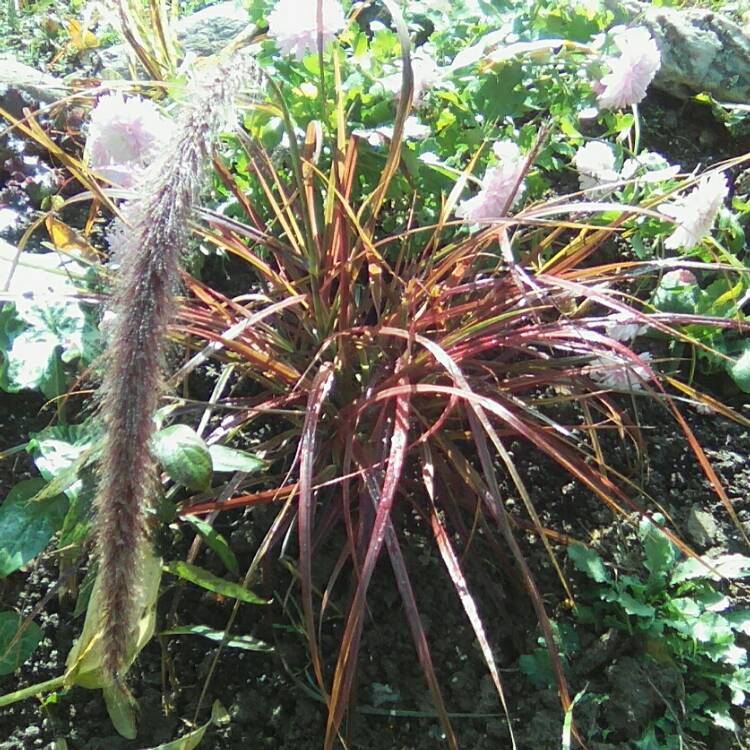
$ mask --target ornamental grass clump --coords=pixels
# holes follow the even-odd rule
[[[261,479],[242,476],[216,492],[217,499],[180,497],[182,517],[272,504],[278,511],[245,577],[245,586],[295,539],[302,622],[310,653],[311,677],[329,713],[323,747],[333,750],[353,695],[370,589],[378,560],[389,560],[415,650],[450,748],[459,746],[420,612],[419,595],[403,554],[409,537],[399,525],[401,507],[419,520],[433,541],[473,631],[504,711],[505,696],[492,641],[463,566],[479,529],[514,587],[527,593],[543,631],[564,711],[573,710],[571,696],[546,608],[520,537],[538,538],[567,596],[573,600],[553,543],[567,538],[543,526],[511,441],[528,446],[584,486],[616,514],[649,517],[651,500],[606,460],[599,434],[613,430],[640,450],[641,439],[628,409],[634,398],[651,398],[682,429],[710,483],[736,523],[733,507],[677,404],[702,399],[696,390],[662,368],[667,340],[705,352],[709,347],[692,337],[696,328],[747,331],[747,324],[701,311],[660,310],[649,296],[670,273],[717,272],[703,257],[656,258],[656,251],[704,243],[723,199],[717,177],[695,191],[714,195],[698,226],[689,225],[673,167],[639,151],[637,128],[609,110],[637,106],[659,65],[658,51],[641,31],[615,37],[623,55],[605,60],[610,75],[588,81],[587,70],[603,71],[593,46],[559,40],[524,41],[500,36],[484,16],[470,26],[477,43],[468,50],[446,41],[437,60],[441,10],[435,10],[435,41],[414,52],[407,25],[394,1],[369,28],[359,27],[360,4],[348,15],[337,0],[313,0],[294,16],[295,2],[250,11],[269,24],[256,59],[268,75],[268,100],[246,110],[241,126],[216,155],[211,149],[241,87],[255,82],[253,61],[238,53],[196,78],[163,153],[133,156],[143,171],[111,237],[117,264],[100,405],[106,431],[97,500],[98,599],[106,677],[119,682],[131,659],[149,536],[147,514],[159,480],[150,446],[156,409],[165,390],[165,341],[176,336],[194,355],[168,379],[176,386],[210,357],[223,366],[206,413],[217,414],[206,442],[223,444],[238,434],[255,441],[270,469]],[[240,267],[250,286],[232,297],[183,271],[180,261],[190,233]],[[584,140],[569,114],[600,105],[602,117],[626,145]],[[549,197],[555,170],[576,168],[582,193]],[[338,648],[324,653],[321,633],[335,602],[344,619]],[[213,155],[215,207],[196,209],[200,185]],[[650,244],[651,253],[619,255],[624,238]],[[325,578],[315,557],[328,546],[337,562]],[[242,396],[225,394],[230,373],[250,384]],[[688,549],[667,526],[663,533],[688,555]],[[188,295],[179,307],[175,296],[181,277]],[[628,37],[643,41],[642,56],[625,44]],[[545,97],[559,79],[554,111]],[[499,10],[490,20],[498,28],[505,22]],[[123,166],[116,154],[102,166]],[[539,85],[539,58],[548,77]],[[679,239],[668,236],[677,218]]]
[[[114,315],[108,327],[108,346],[103,359],[104,378],[98,395],[105,432],[96,505],[95,535],[101,590],[101,621],[105,671],[111,678],[121,678],[130,653],[137,608],[139,573],[147,540],[147,510],[154,496],[157,477],[150,442],[155,430],[154,418],[164,387],[166,332],[174,314],[181,264],[188,243],[188,223],[196,203],[217,134],[230,121],[236,95],[245,87],[256,85],[253,60],[241,51],[194,78],[186,92],[185,103],[170,138],[136,186],[137,195],[126,203],[109,239],[118,263],[110,309]],[[104,138],[106,127],[118,128],[118,121],[99,124],[98,135]]]
[[[239,493],[228,499],[186,505],[183,514],[199,514],[274,504],[279,511],[245,578],[248,583],[293,534],[296,539],[302,617],[315,683],[328,712],[324,750],[333,749],[355,688],[356,667],[367,617],[368,594],[378,560],[388,558],[418,658],[450,748],[459,744],[437,674],[403,547],[408,537],[398,525],[399,507],[411,510],[432,537],[476,637],[502,706],[506,707],[499,667],[461,560],[480,527],[491,541],[500,565],[529,596],[546,640],[565,711],[572,701],[548,615],[518,532],[539,538],[565,591],[571,595],[551,541],[560,537],[542,525],[523,472],[508,447],[513,440],[535,448],[620,515],[649,516],[649,499],[601,453],[600,430],[613,429],[640,446],[638,431],[626,408],[634,396],[652,397],[684,432],[711,484],[736,523],[733,507],[678,407],[681,381],[664,376],[643,335],[693,342],[682,327],[693,323],[726,328],[734,323],[702,315],[658,314],[631,290],[681,261],[596,260],[599,252],[638,220],[667,220],[651,207],[562,196],[545,202],[528,194],[542,174],[535,161],[550,150],[552,124],[535,123],[523,148],[508,140],[512,128],[486,123],[486,147],[465,150],[462,170],[434,132],[427,145],[406,143],[414,93],[411,42],[396,4],[385,2],[395,24],[402,74],[400,91],[388,100],[393,112],[387,138],[368,138],[385,126],[354,112],[386,89],[379,80],[367,94],[331,39],[300,64],[269,45],[260,59],[277,73],[271,105],[250,115],[215,183],[225,200],[220,210],[201,210],[201,240],[246,265],[257,285],[251,303],[191,280],[192,299],[175,326],[187,346],[201,353],[178,372],[181,379],[209,353],[253,383],[250,396],[219,400],[230,408],[213,437],[271,429],[272,435],[257,445],[273,467],[272,487]],[[345,610],[343,630],[335,653],[323,653],[321,630],[334,601]],[[336,561],[332,575],[322,578],[315,559],[330,544]],[[368,40],[350,29],[362,59],[367,59]],[[508,511],[508,494],[519,498],[522,513]],[[614,159],[607,161],[603,183],[615,178]],[[280,51],[297,58],[300,50],[279,40]],[[664,531],[685,554],[692,554],[674,533]],[[433,93],[428,89],[419,111],[428,111]],[[278,145],[261,148],[263,137]]]

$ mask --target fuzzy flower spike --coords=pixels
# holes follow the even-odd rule
[[[174,134],[139,186],[138,196],[123,206],[124,221],[109,237],[120,261],[111,308],[114,314],[104,358],[104,376],[100,391],[100,405],[105,431],[97,495],[95,528],[102,607],[100,628],[104,655],[103,670],[111,680],[121,680],[128,665],[136,632],[140,587],[148,538],[146,512],[157,485],[156,465],[149,447],[154,430],[154,415],[164,388],[163,367],[167,328],[174,313],[181,258],[188,236],[187,224],[200,190],[215,137],[224,127],[236,93],[257,79],[252,58],[243,53],[236,53],[192,83]]]
[[[341,3],[337,0],[283,0],[279,0],[268,17],[269,30],[268,35],[274,39],[284,55],[294,54],[301,61],[307,52],[314,52],[317,48],[320,33],[324,46],[333,40],[346,24],[346,19]]]
[[[677,225],[675,231],[665,240],[665,248],[674,250],[680,248],[691,249],[700,243],[711,230],[715,219],[728,193],[728,184],[725,176],[721,171],[707,176],[703,177],[694,189],[674,202],[660,205],[659,211],[674,220]]]
[[[622,109],[638,103],[645,97],[647,89],[661,66],[661,57],[655,41],[643,26],[622,30],[615,38],[615,44],[621,53],[619,57],[611,57],[606,60],[611,72],[604,76],[598,84],[602,90],[598,97],[599,105],[605,109]]]

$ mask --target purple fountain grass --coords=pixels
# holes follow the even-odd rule
[[[98,395],[106,429],[96,505],[96,541],[104,603],[101,615],[106,674],[120,680],[129,663],[142,555],[148,537],[146,511],[157,482],[156,465],[149,446],[154,430],[154,417],[164,385],[163,372],[166,332],[174,311],[182,254],[187,242],[187,223],[195,204],[211,154],[213,140],[231,117],[234,97],[246,84],[258,82],[253,61],[247,54],[237,53],[195,78],[187,93],[173,138],[139,185],[139,195],[123,207],[123,218],[110,237],[119,263],[111,309],[114,314],[104,360],[104,378]]]

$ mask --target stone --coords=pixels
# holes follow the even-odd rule
[[[177,27],[177,39],[184,53],[202,57],[215,54],[239,34],[248,27],[250,22],[247,13],[238,2],[229,1],[210,6],[180,20]],[[113,74],[126,78],[130,76],[130,58],[132,54],[128,45],[122,44],[99,51],[103,74]]]
[[[38,71],[31,67],[17,61],[12,54],[5,53],[0,55],[0,107],[13,116],[19,118],[23,117],[23,108],[27,107],[33,110],[44,104],[51,104],[63,96],[65,92],[65,86],[63,82],[52,76]]]
[[[687,520],[687,531],[694,543],[700,547],[704,548],[711,547],[721,540],[721,531],[716,521],[712,515],[695,504],[690,509]]]
[[[707,9],[693,8],[680,9],[668,7],[657,7],[635,0],[605,0],[605,4],[614,14],[618,22],[645,26],[653,36],[661,53],[662,64],[651,86],[684,100],[702,92],[708,93],[717,100],[726,103],[746,103],[750,98],[750,32],[721,14]]]

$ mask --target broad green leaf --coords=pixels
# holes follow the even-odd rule
[[[97,440],[96,430],[91,422],[77,425],[55,425],[32,435],[28,447],[34,457],[34,461],[43,478],[49,482],[62,478],[67,480],[63,491],[72,499],[82,488],[82,483],[78,477],[82,458],[87,457],[90,448]]]
[[[0,578],[6,577],[28,562],[45,549],[52,537],[61,528],[67,507],[67,499],[62,495],[40,501],[33,498],[46,486],[44,480],[36,478],[22,481],[14,487],[0,507]]]
[[[605,599],[608,601],[613,601],[619,603],[620,605],[627,614],[647,618],[653,617],[655,613],[654,608],[644,602],[640,601],[627,592],[621,591],[613,591],[606,594]]]
[[[598,583],[603,583],[608,582],[610,578],[602,560],[596,552],[586,546],[579,544],[572,544],[567,549],[567,553],[577,570],[587,575],[593,580]]]
[[[706,612],[690,624],[688,631],[697,641],[723,644],[733,642],[734,638],[732,629],[728,621],[721,615],[711,612]]]
[[[172,628],[161,633],[161,635],[196,635],[201,636],[213,641],[220,642],[224,639],[224,631],[215,630],[203,625],[191,625]],[[230,647],[253,651],[272,652],[274,648],[263,641],[248,635],[231,635],[224,645]]]
[[[69,653],[66,661],[65,686],[77,685],[89,689],[103,688],[111,685],[110,679],[103,670],[103,651],[101,637],[101,614],[103,606],[101,587],[101,576],[97,575],[88,604],[82,633]],[[129,635],[129,653],[126,666],[128,667],[153,636],[156,619],[156,609],[162,570],[161,559],[150,552],[144,557],[140,574],[140,584],[134,609],[139,613],[139,617]]]
[[[693,558],[688,558],[679,563],[675,568],[671,578],[671,584],[678,584],[685,581],[703,578],[718,581],[723,577],[729,579],[740,579],[750,576],[750,558],[740,554],[726,554],[713,558],[705,557],[701,560]],[[717,572],[715,574],[708,566]]]
[[[726,365],[727,371],[737,385],[743,392],[750,393],[750,343],[746,342],[742,351],[734,362]]]
[[[134,699],[117,683],[103,687],[102,691],[109,716],[115,729],[122,737],[132,740],[137,737],[137,730],[135,714],[136,706]]]
[[[748,636],[750,636],[750,610],[746,609],[741,610],[735,610],[727,612],[723,615],[732,628],[743,633]]]
[[[737,732],[738,728],[731,716],[729,712],[729,706],[721,702],[716,702],[709,705],[704,708],[705,713],[711,718],[715,726],[722,728],[731,732]]]
[[[186,521],[197,530],[206,543],[219,557],[230,572],[236,575],[240,572],[237,559],[230,547],[226,539],[213,528],[210,524],[196,516],[188,515],[183,518]]]
[[[263,469],[268,465],[265,461],[250,453],[237,449],[220,445],[212,445],[208,448],[213,464],[213,470],[216,472],[241,472],[254,473]]]
[[[240,584],[225,580],[199,567],[183,561],[174,561],[164,565],[163,569],[169,573],[222,596],[239,599],[244,602],[256,604],[268,604],[268,601],[260,598]]]
[[[554,684],[554,673],[551,666],[549,658],[549,652],[545,649],[535,649],[533,653],[528,655],[522,655],[519,659],[519,669],[537,689],[542,689]]]
[[[194,491],[202,491],[210,486],[213,470],[212,457],[204,440],[192,429],[186,425],[177,424],[156,432],[153,442],[153,452],[165,470],[174,481]]]
[[[33,621],[28,623],[19,636],[19,630],[24,623],[23,619],[17,612],[0,612],[0,676],[4,676],[12,673],[22,665],[31,655],[37,647],[42,637],[42,632],[39,626]]]
[[[664,533],[660,530],[648,519],[643,518],[639,525],[639,532],[644,548],[646,567],[653,576],[666,576],[673,566],[678,554],[675,548]]]

